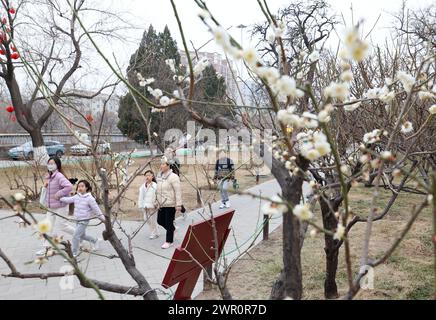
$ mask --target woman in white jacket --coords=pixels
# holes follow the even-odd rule
[[[149,237],[151,240],[159,238],[159,234],[157,220],[157,201],[156,197],[157,185],[154,173],[150,170],[145,173],[145,182],[140,188],[139,192],[138,207],[142,210],[144,215],[144,219],[147,223],[149,227],[151,232]]]

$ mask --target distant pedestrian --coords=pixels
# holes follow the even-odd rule
[[[220,206],[220,209],[231,208],[231,206],[228,191],[231,181],[235,179],[234,174],[234,164],[225,151],[226,150],[221,150],[219,154],[219,158],[216,163],[214,180],[217,181],[218,187],[220,191],[222,203]]]
[[[152,170],[148,170],[145,174],[145,183],[142,184],[139,191],[138,204],[139,209],[143,212],[144,221],[146,221],[150,229],[150,234],[149,238],[152,240],[159,237],[159,233],[157,221],[157,198],[156,194],[157,190],[157,184],[155,176]]]
[[[157,176],[157,201],[159,206],[158,217],[158,224],[166,229],[166,242],[162,245],[162,249],[168,249],[174,244],[174,232],[176,229],[174,223],[176,214],[180,214],[182,211],[182,196],[180,178],[171,170],[168,158],[163,157],[161,161],[161,170]]]

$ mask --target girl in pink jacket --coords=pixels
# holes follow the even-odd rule
[[[60,201],[61,198],[68,196],[72,192],[73,186],[69,180],[66,177],[62,169],[62,164],[59,158],[54,157],[49,159],[47,166],[48,172],[49,173],[47,177],[44,185],[47,190],[45,204],[48,210],[46,215],[47,219],[51,221],[52,226],[51,237],[57,237],[60,230],[71,234],[75,231],[64,221],[61,227],[56,227],[56,215],[64,216],[68,216],[68,205]],[[35,253],[38,255],[45,255],[51,246],[49,242],[44,240],[43,249]]]

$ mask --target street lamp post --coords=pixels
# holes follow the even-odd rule
[[[249,26],[243,25],[245,24],[241,24],[236,27],[241,30],[241,47],[243,47],[243,33],[244,29],[248,27]],[[243,62],[241,59],[240,66],[240,72],[239,76],[241,77],[242,80],[243,66]]]

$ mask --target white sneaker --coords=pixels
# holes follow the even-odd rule
[[[149,239],[152,240],[159,238],[159,235],[151,234],[153,235],[150,235]]]
[[[225,209],[226,208],[226,204],[224,203],[223,202],[219,208],[220,209]]]
[[[225,204],[225,208],[227,208],[227,209],[231,208],[231,206],[230,202],[228,202]]]
[[[171,243],[164,243],[161,248],[164,249],[168,249],[174,245]]]

